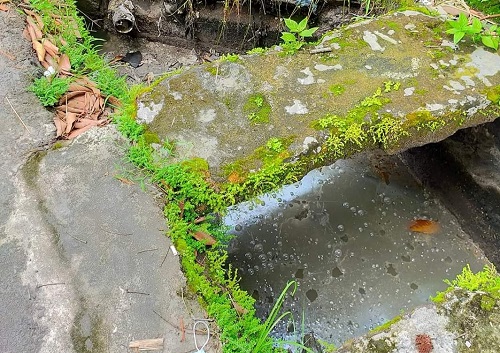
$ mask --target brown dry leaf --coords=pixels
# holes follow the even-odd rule
[[[28,29],[29,26],[26,26],[23,31],[23,36],[26,40],[31,41],[31,36]]]
[[[121,103],[116,97],[112,96],[108,96],[107,98],[107,102],[111,105],[116,107],[121,106]]]
[[[5,12],[9,11],[10,8],[9,5],[5,4],[0,4],[0,11]]]
[[[65,117],[66,121],[66,123],[65,134],[69,134],[73,128],[73,124],[74,124],[78,117],[76,113],[68,112]]]
[[[32,28],[35,34],[35,38],[38,40],[42,39],[43,35],[41,30],[35,22],[35,21],[31,16],[27,16],[26,18],[29,26],[30,27]]]
[[[65,138],[69,139],[72,139],[76,137],[93,127],[92,125],[88,125],[80,129],[75,129]]]
[[[42,44],[36,40],[32,42],[33,44],[33,49],[36,51],[39,62],[43,62],[45,58],[45,50]]]
[[[53,44],[50,40],[46,39],[44,39],[43,38],[42,43],[47,53],[49,53],[52,57],[56,58],[59,54],[59,48]]]
[[[248,310],[242,307],[241,305],[234,301],[232,301],[233,306],[236,311],[241,315],[244,315],[248,313]]]
[[[193,235],[193,236],[196,240],[204,242],[205,245],[210,246],[215,244],[216,242],[216,240],[209,234],[205,232],[199,230],[191,234]]]
[[[134,185],[134,182],[126,178],[122,177],[116,177],[116,179],[125,184],[130,185]]]
[[[67,54],[62,54],[59,59],[58,64],[60,72],[66,75],[70,74],[71,69],[71,65],[70,60]]]
[[[85,127],[89,125],[94,126],[98,126],[103,125],[103,120],[96,120],[84,118],[80,118],[74,125],[74,128],[77,129]]]
[[[438,222],[430,220],[422,219],[416,219],[411,222],[409,228],[412,231],[425,234],[433,234],[437,233],[440,229],[440,226]]]
[[[66,125],[65,121],[62,120],[62,118],[59,113],[61,112],[58,112],[54,118],[54,123],[56,127],[56,137],[58,137],[62,136],[63,131],[66,129]],[[64,112],[62,116],[64,117]]]

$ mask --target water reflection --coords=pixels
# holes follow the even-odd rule
[[[317,337],[338,344],[353,336],[361,334],[400,313],[401,308],[407,310],[429,301],[429,296],[444,288],[443,278],[452,278],[461,271],[465,264],[470,263],[473,270],[480,270],[485,262],[480,253],[467,239],[454,217],[415,181],[396,157],[372,154],[345,161],[311,172],[299,183],[288,186],[255,202],[243,204],[231,211],[226,219],[236,236],[230,246],[230,262],[239,269],[242,276],[241,284],[257,301],[257,313],[264,318],[287,281],[294,279],[300,284],[296,295],[286,302],[286,308],[295,312],[299,318],[304,312],[306,331],[313,331]],[[409,232],[409,223],[415,219],[436,219],[441,225],[440,233],[430,235]],[[282,334],[287,331],[285,322],[280,329]]]

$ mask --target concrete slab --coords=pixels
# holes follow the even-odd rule
[[[0,78],[3,83],[0,87],[2,128],[0,132],[0,146],[4,152],[0,170],[0,191],[3,206],[0,210],[0,303],[0,350],[5,353],[24,352],[125,352],[131,340],[165,338],[164,352],[188,352],[196,349],[191,329],[194,318],[203,318],[204,314],[195,300],[186,293],[184,280],[177,257],[167,251],[171,242],[165,237],[166,227],[160,206],[151,194],[140,189],[139,182],[129,186],[115,177],[122,168],[130,168],[123,159],[127,144],[113,126],[91,131],[81,136],[68,147],[46,150],[47,143],[55,136],[52,121],[52,113],[42,108],[35,96],[27,91],[32,74],[37,75],[39,68],[32,63],[32,51],[29,44],[22,39],[23,20],[16,12],[0,14],[0,31],[5,34],[0,39]],[[205,351],[218,351],[213,338]],[[186,328],[184,336],[179,328],[182,319]],[[198,338],[202,343],[206,336],[202,334]],[[23,126],[16,112],[27,127]]]

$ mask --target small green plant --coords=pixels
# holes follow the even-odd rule
[[[285,148],[282,141],[280,139],[273,137],[268,140],[266,144],[266,147],[270,150],[277,153],[281,153]]]
[[[240,60],[240,56],[237,54],[223,54],[219,59],[219,61],[224,62],[224,61],[233,62],[237,62]]]
[[[268,123],[270,121],[271,107],[267,100],[263,95],[259,93],[255,93],[250,96],[244,106],[243,109],[247,114],[248,119],[254,124],[264,123]]]
[[[268,50],[265,48],[260,47],[256,47],[246,52],[248,55],[257,54],[261,55],[265,53]]]
[[[456,288],[462,288],[471,291],[479,291],[487,293],[493,300],[500,300],[500,276],[493,265],[484,266],[483,270],[475,274],[471,270],[469,265],[463,268],[463,269],[461,274],[457,275],[456,279],[452,280],[443,280],[449,287],[443,292],[437,292],[436,296],[430,298],[437,303],[441,303],[444,301],[446,294],[452,291]]]
[[[459,43],[466,35],[471,37],[474,42],[481,41],[483,45],[494,50],[498,50],[500,39],[499,41],[500,30],[497,25],[485,26],[479,19],[475,17],[470,21],[464,13],[460,13],[458,19],[452,21],[448,21],[448,23],[451,28],[445,32],[449,34],[453,34],[453,39],[455,44]]]
[[[30,89],[40,100],[43,106],[52,106],[57,103],[60,98],[68,89],[70,82],[69,78],[49,77],[42,77],[35,80],[30,88]]]
[[[261,96],[257,96],[254,98],[254,102],[257,107],[260,108],[262,107],[264,102],[264,98]]]
[[[281,33],[281,38],[283,42],[282,46],[286,55],[293,54],[301,48],[305,43],[305,38],[310,38],[317,31],[318,27],[315,27],[307,29],[308,17],[306,17],[299,22],[297,22],[290,18],[284,20],[286,26],[288,30]]]
[[[334,84],[336,85],[332,85],[329,87],[329,91],[334,95],[337,96],[343,94],[345,91],[345,87],[339,84]]]

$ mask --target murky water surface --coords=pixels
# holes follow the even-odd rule
[[[418,185],[397,158],[383,155],[365,155],[353,160],[339,161],[333,165],[309,173],[301,182],[284,188],[278,192],[261,198],[261,202],[245,203],[232,210],[226,220],[236,237],[230,245],[230,262],[240,270],[242,287],[256,298],[258,314],[264,318],[288,281],[294,279],[300,287],[294,297],[286,301],[285,308],[294,311],[299,325],[304,312],[306,332],[313,331],[316,337],[338,344],[353,336],[360,335],[399,314],[401,309],[408,310],[428,302],[430,296],[446,287],[442,280],[455,277],[468,262],[476,272],[486,263],[479,250],[468,241],[454,217],[435,199]],[[429,235],[411,232],[408,225],[415,219],[430,219],[439,221],[441,229],[437,234]],[[284,334],[289,327],[280,327],[278,334]]]

